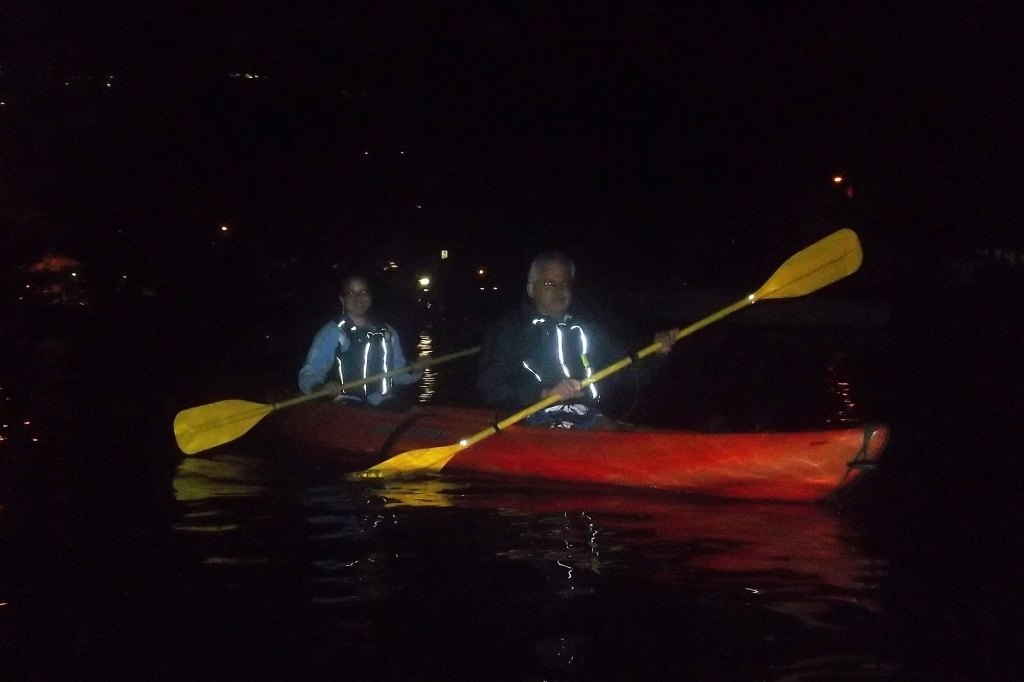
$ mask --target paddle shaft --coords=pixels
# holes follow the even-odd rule
[[[174,422],[174,432],[179,447],[185,454],[194,454],[234,440],[244,434],[270,413],[322,397],[335,395],[343,390],[382,380],[396,375],[446,362],[478,352],[481,348],[476,347],[434,358],[422,357],[415,362],[394,370],[347,382],[339,386],[333,385],[306,395],[301,395],[273,404],[264,404],[238,400],[227,400],[183,410],[176,415]]]
[[[512,425],[560,401],[560,395],[553,393],[547,397],[505,418],[494,425],[458,442],[460,449],[468,447],[491,435]],[[663,347],[661,343],[653,343],[631,356],[627,356],[582,380],[581,387],[586,387],[656,352]],[[677,341],[753,303],[757,300],[752,294],[719,311],[680,330],[674,337]]]
[[[350,381],[335,387],[328,387],[312,393],[298,396],[270,405],[271,411],[283,409],[311,400],[330,395],[335,395],[340,392],[347,389],[378,381],[419,369],[425,369],[436,364],[439,364],[479,352],[480,346],[434,358],[425,359],[421,358],[415,362],[393,370],[368,377]]]

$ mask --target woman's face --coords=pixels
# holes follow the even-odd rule
[[[368,312],[372,303],[372,299],[368,283],[361,278],[355,277],[345,282],[340,298],[345,308],[346,313],[350,315],[363,316]]]

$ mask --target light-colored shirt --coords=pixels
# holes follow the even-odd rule
[[[336,321],[329,321],[317,332],[309,349],[305,362],[298,374],[299,389],[305,394],[312,393],[318,385],[323,384],[337,357],[337,352],[348,348],[350,342],[344,331],[340,329]],[[398,334],[392,325],[384,325],[389,332],[387,340],[388,370],[398,369],[407,365]],[[420,379],[421,372],[409,372],[394,376],[391,380],[394,384],[405,385],[414,383]],[[386,398],[378,391],[369,393],[365,398],[371,405],[378,405]]]

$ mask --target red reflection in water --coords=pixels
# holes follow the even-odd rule
[[[589,533],[595,535],[591,545],[605,548],[628,547],[632,556],[674,559],[665,565],[661,578],[672,580],[689,577],[696,571],[711,571],[763,576],[777,572],[808,577],[828,586],[858,590],[875,581],[870,575],[878,568],[855,547],[856,533],[834,509],[814,504],[762,504],[697,501],[689,496],[625,494],[616,491],[585,493],[573,488],[512,491],[505,489],[477,492],[470,486],[460,490],[440,480],[388,484],[381,492],[395,506],[444,506],[486,508],[527,515],[561,514],[585,518]],[[577,541],[585,531],[577,529]]]

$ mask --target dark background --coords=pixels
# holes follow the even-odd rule
[[[676,301],[694,292],[751,290],[791,253],[839,227],[853,227],[865,246],[864,268],[806,305],[833,297],[883,305],[903,369],[969,353],[1003,378],[1014,347],[1021,254],[1021,62],[1016,56],[1022,10],[1008,3],[954,8],[907,4],[883,11],[854,3],[836,7],[801,2],[770,9],[733,1],[706,8],[681,4],[477,3],[42,3],[4,2],[0,42],[0,258],[5,306],[16,301],[26,265],[54,252],[85,262],[90,302],[119,333],[158,336],[161,328],[127,320],[140,313],[179,336],[182,347],[236,346],[254,357],[253,335],[270,321],[288,332],[284,347],[266,349],[290,372],[315,328],[335,310],[338,273],[359,266],[380,279],[379,309],[414,331],[428,299],[468,331],[520,297],[526,263],[541,248],[563,248],[579,260],[579,298],[638,323],[631,331],[682,321]],[[427,272],[435,278],[427,297],[413,283]]]
[[[195,287],[206,297],[237,284],[279,286],[337,263],[397,259],[401,265],[430,264],[440,248],[518,281],[524,263],[538,247],[565,247],[601,277],[670,272],[698,282],[748,286],[783,256],[840,224],[854,227],[868,243],[870,267],[892,267],[891,258],[960,257],[982,248],[1020,249],[1020,60],[1016,58],[1021,12],[1011,4],[945,8],[909,5],[881,11],[854,2],[838,7],[796,2],[773,10],[735,1],[708,8],[660,3],[509,3],[496,6],[461,3],[49,3],[5,2],[0,66],[0,178],[2,259],[10,268],[57,249],[95,266],[101,277],[129,271],[138,287],[173,296]]]
[[[449,337],[434,339],[441,351],[478,343],[483,323],[520,299],[526,263],[540,249],[559,247],[579,259],[577,299],[611,321],[628,342],[644,342],[651,331],[696,319],[758,286],[786,257],[841,226],[858,231],[866,254],[861,271],[794,306],[793,320],[811,313],[874,354],[867,361],[894,384],[877,392],[878,417],[914,420],[919,434],[963,420],[982,433],[1011,433],[1021,412],[1019,307],[1021,296],[1021,60],[1017,58],[1022,9],[1008,3],[947,7],[911,3],[883,10],[865,5],[718,3],[712,8],[675,3],[145,3],[4,2],[0,34],[0,266],[4,288],[6,363],[35,383],[34,373],[51,371],[53,355],[102,376],[82,380],[118,404],[142,386],[162,407],[142,422],[162,432],[177,408],[257,386],[289,391],[310,337],[335,310],[339,273],[358,266],[378,279],[376,306],[401,329],[409,353],[423,324],[444,322]],[[27,266],[49,252],[82,260],[91,312],[73,350],[47,349],[47,333],[73,328],[72,314],[14,311]],[[719,342],[712,331],[701,361],[713,362]],[[435,279],[426,295],[414,283],[421,273]]]
[[[866,252],[861,272],[789,308],[795,321],[815,312],[827,323],[771,328],[723,324],[693,337],[673,357],[680,383],[661,386],[660,408],[689,418],[689,409],[738,395],[733,417],[764,417],[761,409],[820,377],[801,360],[838,347],[858,380],[860,416],[890,423],[894,440],[873,485],[876,538],[898,567],[894,591],[935,595],[932,610],[908,610],[906,630],[932,634],[928,648],[999,667],[1002,652],[1021,649],[1016,606],[1022,482],[1021,277],[1022,10],[1014,3],[786,4],[768,9],[756,3],[405,3],[47,2],[5,0],[0,11],[0,412],[14,428],[0,450],[0,540],[10,561],[0,563],[0,580],[11,594],[42,594],[39,631],[78,597],[98,568],[139,557],[176,514],[170,480],[179,459],[169,428],[177,410],[226,398],[264,400],[294,388],[294,375],[314,331],[334,312],[339,271],[358,265],[376,273],[381,311],[400,325],[409,352],[423,323],[434,323],[439,351],[477,344],[484,320],[519,298],[528,260],[540,248],[560,247],[579,259],[579,300],[602,309],[629,341],[646,341],[654,329],[692,321],[758,286],[786,257],[839,227],[855,228]],[[85,262],[89,306],[22,306],[17,300],[28,263],[58,252]],[[434,276],[432,317],[413,283],[425,271]],[[863,311],[880,311],[882,323],[858,324]]]

